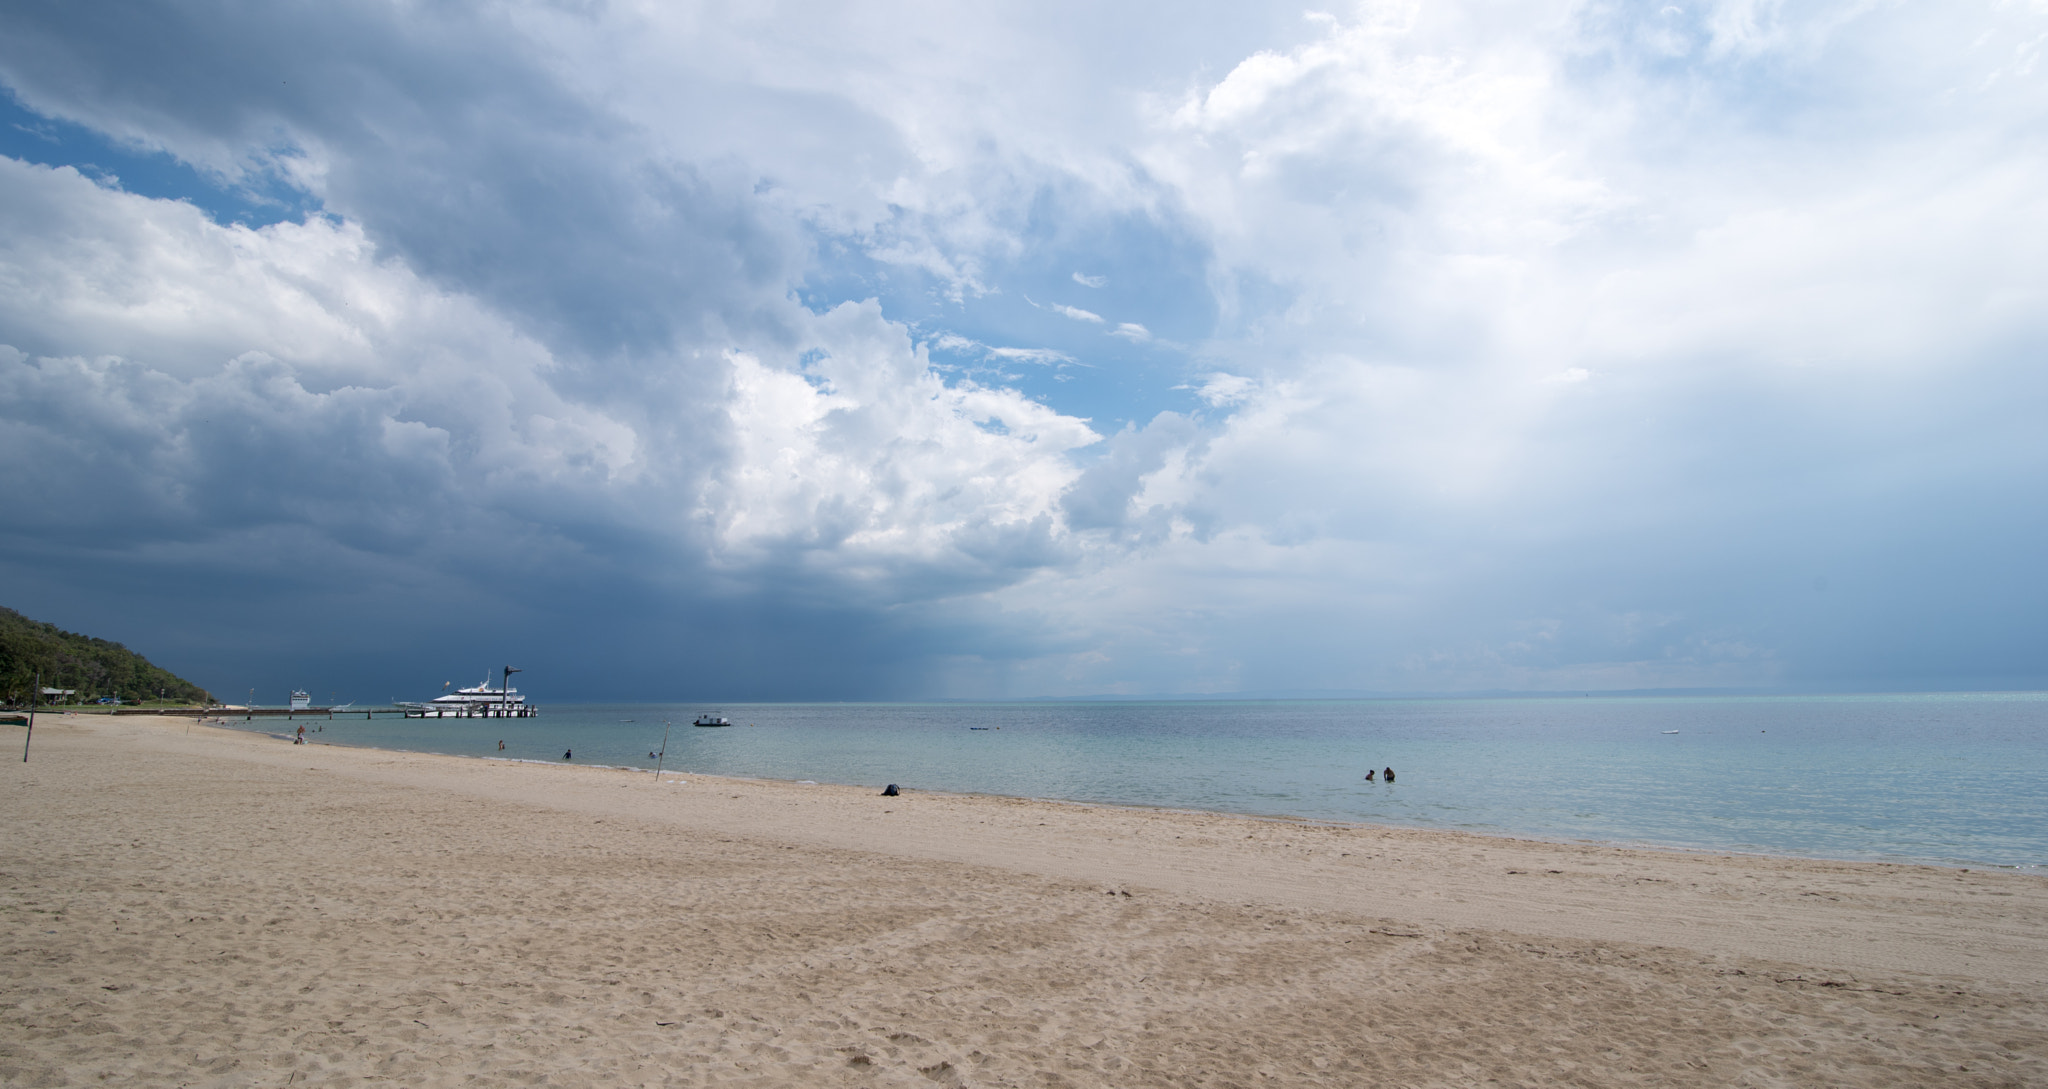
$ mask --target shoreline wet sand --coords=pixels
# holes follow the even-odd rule
[[[2033,874],[1662,851],[913,791],[891,799],[862,788],[535,764],[287,742],[168,718],[40,715],[33,760],[0,776],[7,838],[0,889],[8,955],[0,960],[0,1081],[10,1085],[466,1084],[1245,1085],[1275,1080],[1314,1084],[2029,1085],[2048,1077],[2048,878]]]

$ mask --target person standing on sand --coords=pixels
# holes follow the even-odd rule
[[[303,745],[305,741],[304,737],[305,731],[303,724],[298,726],[295,738],[295,744]]]

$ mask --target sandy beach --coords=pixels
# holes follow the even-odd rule
[[[567,1085],[1132,1086],[1371,1085],[2040,1086],[2048,1081],[2048,879],[2033,874],[1666,852],[917,792],[884,799],[871,789],[503,762],[288,743],[172,718],[39,715],[31,762],[1,771],[0,1085]]]

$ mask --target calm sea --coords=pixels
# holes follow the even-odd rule
[[[1438,828],[1537,837],[1835,858],[1905,860],[2036,869],[2048,863],[2048,693],[1998,693],[1811,697],[1581,698],[1322,701],[822,704],[560,705],[525,720],[315,720],[321,742],[467,755],[560,761],[651,768],[669,720],[666,767],[683,772],[965,792]],[[701,711],[728,715],[732,729],[692,728]],[[1367,768],[1396,769],[1395,783],[1364,781]],[[255,726],[277,732],[280,719]]]

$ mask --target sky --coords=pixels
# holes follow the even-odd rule
[[[1360,3],[519,2],[15,2],[0,10],[0,605],[128,645],[226,698],[420,699],[509,663],[535,699],[867,699],[1705,689],[1851,691],[2048,687],[2048,0]]]

